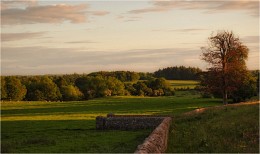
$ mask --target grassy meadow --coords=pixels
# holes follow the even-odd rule
[[[177,89],[194,89],[199,83],[198,81],[192,80],[167,80],[169,81],[172,88]]]
[[[180,152],[259,152],[259,136],[259,124],[258,120],[259,114],[259,105],[249,105],[236,107],[230,106],[218,110],[210,109],[201,114],[187,116],[182,114],[198,108],[222,105],[222,100],[213,98],[201,98],[200,94],[193,90],[187,90],[185,91],[176,91],[175,96],[161,97],[118,96],[101,98],[84,101],[56,102],[29,102],[25,101],[19,102],[1,102],[1,152],[22,153],[68,153],[114,153],[125,152],[130,153],[134,152],[137,146],[150,134],[152,130],[124,131],[109,130],[101,131],[95,129],[95,120],[96,116],[106,116],[107,113],[125,114],[170,115],[175,117],[170,132],[168,151],[171,153]],[[198,83],[197,81],[181,81],[171,80],[170,83],[173,88],[193,89]]]
[[[259,104],[254,104],[252,105],[247,105],[231,106],[223,107],[218,109],[214,108],[207,110],[201,114],[189,115],[181,115],[176,117],[171,129],[170,136],[168,144],[168,152],[173,153],[187,153],[191,152],[198,153],[259,153]]]
[[[109,152],[113,153],[118,152],[134,152],[138,144],[142,143],[145,138],[150,134],[151,130],[127,131],[99,131],[95,130],[95,117],[101,115],[106,115],[107,113],[124,114],[155,114],[176,115],[202,107],[221,105],[221,100],[217,99],[202,99],[199,94],[194,91],[177,91],[175,96],[167,97],[136,97],[132,96],[126,97],[111,97],[95,99],[87,101],[69,102],[1,102],[1,122],[2,128],[1,132],[2,138],[1,144],[2,148],[2,152],[20,152],[27,153],[31,152],[35,153],[42,152],[85,152],[92,152],[94,153]]]

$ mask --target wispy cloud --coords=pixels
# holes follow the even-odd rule
[[[28,7],[24,9],[17,8],[15,9],[8,9],[2,10],[2,25],[23,24],[46,23],[61,23],[65,21],[68,21],[74,23],[81,23],[86,21],[86,17],[84,11],[87,7],[88,6],[84,4],[80,5],[78,5],[56,4],[58,5],[38,6]]]
[[[97,16],[103,16],[109,14],[111,12],[105,11],[87,11],[91,14]]]
[[[2,25],[10,25],[25,24],[46,23],[61,23],[65,21],[67,21],[73,23],[80,23],[87,22],[88,20],[89,15],[99,16],[103,16],[109,14],[109,12],[107,11],[88,11],[89,6],[86,4],[73,5],[67,4],[55,4],[51,5],[29,5],[23,8],[19,7],[13,8],[1,6],[2,8],[1,13]]]
[[[23,6],[21,7],[35,6],[39,3],[38,2],[37,0],[2,0],[0,6],[1,4],[1,10],[7,9],[20,7]]]
[[[192,29],[177,29],[171,30],[169,31],[183,32],[191,32],[204,31],[208,29],[202,29],[196,28],[198,29],[194,28],[190,28]]]
[[[75,44],[79,44],[84,43],[82,44],[87,43],[85,44],[90,43],[97,43],[99,42],[89,41],[71,41],[69,42],[64,42],[66,43]]]
[[[182,65],[199,67],[203,69],[206,65],[200,60],[199,56],[201,52],[200,48],[195,49],[187,48],[169,48],[147,49],[141,49],[118,51],[95,51],[83,50],[80,48],[50,48],[38,46],[34,46],[30,47],[3,47],[1,60],[2,66],[2,75],[15,74],[34,74],[55,73],[53,74],[62,73],[66,73],[83,72],[87,73],[95,71],[106,70],[120,70],[145,71],[154,71],[160,68],[169,66]],[[250,51],[251,55],[259,56],[257,48],[256,50]],[[249,67],[252,68],[256,67],[255,63],[250,63]]]
[[[14,74],[18,72],[25,74],[31,74],[33,71],[35,75],[43,72],[48,71],[49,67],[53,69],[53,73],[62,73],[58,71],[63,69],[64,73],[72,73],[76,70],[74,66],[81,66],[80,68],[86,67],[83,69],[87,72],[103,70],[109,70],[109,67],[114,70],[125,67],[126,70],[129,66],[133,66],[134,71],[153,71],[161,67],[175,65],[184,65],[185,61],[183,60],[187,58],[194,58],[192,57],[197,56],[200,50],[193,50],[185,48],[174,48],[152,49],[143,49],[120,51],[82,51],[82,49],[76,48],[49,48],[38,46],[33,47],[3,47],[2,52],[2,74]],[[139,70],[141,66],[143,70]],[[152,66],[150,68],[146,66]],[[86,66],[91,66],[89,68]]]
[[[196,28],[188,28],[184,29],[170,29],[166,30],[160,29],[155,29],[151,31],[155,31],[156,33],[156,31],[160,32],[164,31],[169,32],[173,31],[171,32],[191,32],[204,31],[208,29]]]
[[[143,17],[137,16],[131,16],[133,15],[130,16],[126,14],[122,15],[120,15],[115,18],[124,22],[138,21]]]
[[[206,13],[214,13],[226,11],[231,11],[240,10],[244,11],[250,15],[257,17],[259,16],[259,2],[257,1],[154,1],[156,2],[152,2],[152,6],[147,8],[132,10],[127,13],[136,14],[155,12],[162,12],[169,11],[173,9],[198,10],[202,10]]]
[[[14,41],[26,39],[36,38],[41,36],[45,34],[43,33],[47,33],[45,32],[29,32],[27,33],[1,33],[1,41],[3,42],[10,41]]]
[[[241,40],[247,43],[259,43],[259,36],[246,36],[242,38],[241,39]]]

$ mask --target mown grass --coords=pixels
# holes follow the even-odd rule
[[[194,89],[199,83],[198,81],[192,80],[167,80],[169,81],[172,88],[177,89]]]
[[[75,153],[82,152],[86,153],[89,152],[94,153],[109,152],[113,153],[118,152],[134,152],[138,144],[142,143],[145,138],[150,134],[151,130],[127,131],[99,131],[95,130],[95,117],[101,115],[106,115],[107,113],[124,114],[154,114],[177,115],[187,111],[202,107],[213,106],[222,104],[220,99],[203,99],[194,91],[187,91],[185,92],[177,92],[175,96],[169,97],[110,97],[78,102],[1,102],[1,124],[2,128],[1,133],[2,136],[1,141],[1,152],[21,152],[26,153],[53,152],[51,153],[60,152],[64,153],[69,152]]]
[[[186,116],[182,115],[175,118],[170,134],[170,136],[168,148],[168,152],[173,153],[238,153],[259,153],[259,104],[254,105],[229,106],[219,109],[213,109],[207,110],[200,114],[190,116]]]

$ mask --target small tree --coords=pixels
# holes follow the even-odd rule
[[[6,85],[5,78],[3,77],[1,77],[1,100],[2,100],[6,99],[7,95],[6,90]]]
[[[41,79],[39,87],[40,91],[44,94],[45,100],[52,101],[58,100],[62,97],[61,96],[60,92],[56,84],[47,76],[43,76]]]
[[[145,82],[138,81],[138,82],[133,85],[133,86],[136,90],[136,95],[143,96],[151,96],[153,91],[152,90],[152,89],[147,86]]]
[[[9,100],[14,100],[16,101],[23,100],[24,96],[25,97],[27,90],[25,86],[21,84],[21,82],[18,78],[14,77],[6,77],[5,81],[6,81],[5,85],[6,89],[6,96],[7,94],[6,98]]]
[[[232,97],[234,103],[240,102],[250,98],[255,95],[257,95],[257,78],[252,75],[252,74],[248,72],[249,73],[245,74],[244,79],[242,83],[235,91],[231,93],[231,97]]]
[[[148,87],[149,87],[154,90],[153,93],[154,96],[158,96],[165,95],[167,96],[174,95],[174,91],[171,87],[169,82],[166,79],[162,78],[156,78],[158,79],[149,80],[148,83]]]
[[[108,77],[106,81],[106,84],[108,88],[107,92],[109,93],[110,92],[112,93],[109,95],[123,95],[125,91],[125,88],[123,82],[122,82],[116,78],[114,77]]]
[[[210,66],[208,69],[207,77],[205,78],[204,83],[206,86],[206,90],[213,92],[221,93],[223,98],[223,104],[227,104],[228,95],[229,95],[239,87],[243,82],[243,76],[247,73],[247,69],[245,63],[246,58],[247,60],[248,53],[248,49],[239,39],[239,38],[234,35],[233,32],[225,31],[220,31],[214,36],[209,37],[209,42],[208,47],[202,47],[202,60],[203,60],[210,64]]]
[[[68,85],[66,86],[62,86],[60,90],[62,95],[62,99],[66,101],[80,100],[83,96],[82,92],[80,92],[80,90],[76,87],[72,85]]]

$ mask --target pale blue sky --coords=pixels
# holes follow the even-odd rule
[[[80,73],[89,73],[94,71],[109,70],[107,71],[124,70],[150,72],[155,71],[160,68],[179,65],[198,67],[204,69],[208,66],[200,59],[201,52],[200,47],[207,45],[207,39],[212,33],[221,30],[231,30],[250,48],[248,63],[248,69],[258,69],[259,65],[259,5],[257,1],[154,1],[60,1],[45,1],[29,0],[27,1],[1,1],[1,42],[2,46],[1,51],[1,71],[3,75],[51,74]]]

